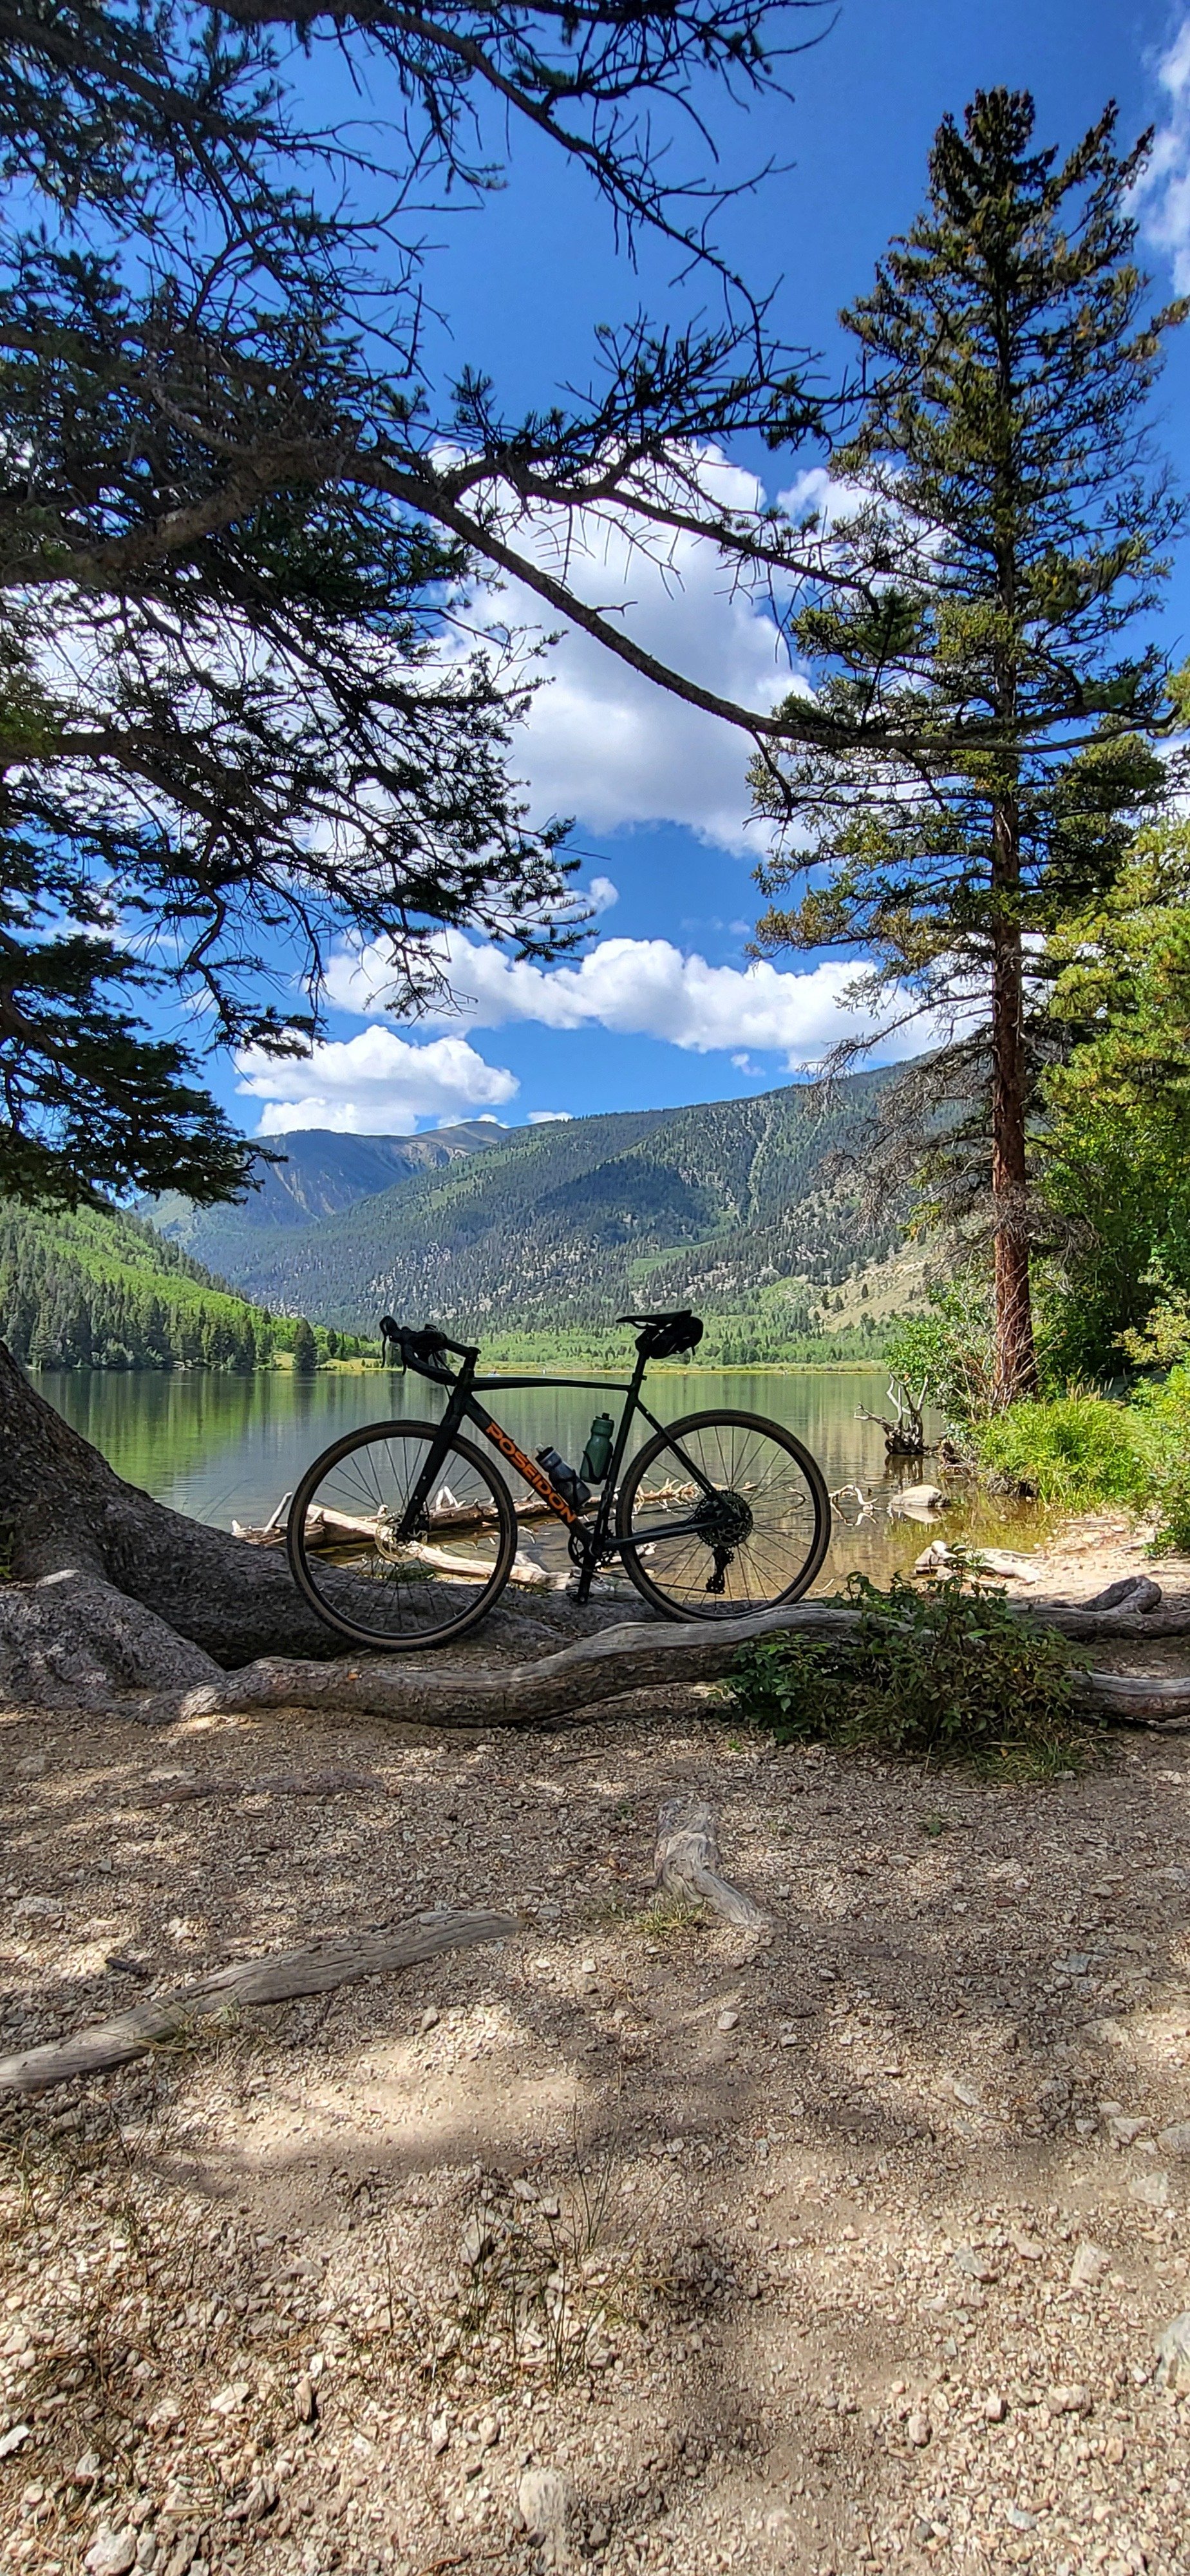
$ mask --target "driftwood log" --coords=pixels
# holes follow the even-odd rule
[[[750,1929],[768,1928],[769,1916],[722,1874],[714,1813],[704,1801],[693,1797],[678,1797],[661,1806],[655,1858],[655,1882],[657,1886],[687,1902],[705,1904],[732,1925]]]
[[[106,2022],[89,2025],[64,2041],[54,2041],[0,2061],[0,2092],[33,2093],[77,2077],[110,2070],[136,2059],[200,2021],[243,2006],[268,2004],[329,1991],[375,1974],[401,1970],[445,1951],[509,1937],[521,1928],[514,1917],[492,1911],[426,1913],[382,1933],[352,1936],[234,1964],[162,1996],[154,1996]]]

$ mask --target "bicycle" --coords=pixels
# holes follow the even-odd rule
[[[736,1617],[798,1599],[818,1575],[830,1541],[831,1507],[824,1478],[813,1456],[791,1432],[762,1417],[734,1410],[709,1410],[661,1424],[640,1395],[648,1362],[696,1349],[704,1326],[686,1310],[618,1318],[639,1329],[636,1364],[628,1381],[476,1375],[480,1349],[456,1344],[435,1328],[409,1328],[385,1316],[380,1330],[392,1363],[450,1391],[441,1421],[389,1420],[347,1432],[314,1461],[295,1492],[286,1530],[290,1566],[303,1596],[332,1629],[356,1644],[402,1651],[431,1647],[473,1629],[492,1607],[515,1572],[519,1520],[550,1515],[565,1527],[579,1604],[587,1601],[597,1571],[618,1561],[649,1606],[674,1619]],[[619,1423],[601,1414],[576,1474],[551,1450],[529,1458],[480,1400],[493,1390],[544,1386],[625,1396]],[[461,1428],[473,1425],[530,1489],[518,1509],[503,1476]],[[653,1432],[625,1468],[625,1451],[638,1413]],[[548,1572],[522,1570],[522,1579],[550,1582]]]

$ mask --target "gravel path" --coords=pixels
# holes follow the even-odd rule
[[[1098,1770],[1027,1791],[766,1746],[735,1736],[712,1701],[690,1694],[552,1737],[433,1739],[372,1723],[282,1716],[145,1730],[12,1714],[0,1726],[9,1826],[3,1870],[4,2050],[71,2028],[203,1966],[438,1903],[507,1902],[524,1924],[516,1940],[245,2021],[0,2118],[0,2565],[56,2576],[126,2572],[527,2576],[550,2565],[697,2576],[722,2567],[854,2576],[874,2568],[1190,2571],[1190,2349],[1158,2370],[1158,2338],[1190,2308],[1190,1744],[1128,1737]],[[687,1787],[716,1806],[726,1868],[772,1910],[772,1936],[728,1932],[652,1900],[650,1854],[659,1804]],[[1103,1580],[1105,1533],[1083,1588]]]

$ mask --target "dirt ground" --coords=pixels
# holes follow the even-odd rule
[[[447,1736],[291,1713],[148,1728],[12,1712],[0,1724],[8,1822],[1,1880],[5,2051],[78,2027],[203,1967],[439,1905],[497,1901],[519,1917],[516,1937],[313,2000],[271,2008],[0,2115],[0,2566],[17,2570],[342,2576],[530,2576],[547,2566],[664,2572],[996,2568],[1159,2576],[1190,2569],[1190,1742],[1126,1735],[1098,1768],[1028,1790],[767,1745],[735,1731],[721,1704],[694,1692],[627,1704],[556,1733]],[[658,1805],[687,1788],[717,1809],[725,1867],[771,1910],[772,1933],[737,1933],[655,1899],[650,1881]],[[1143,1561],[1124,1522],[1067,1525],[1030,1588],[1075,1597]],[[1128,1652],[1137,1669],[1176,1669],[1179,1642]],[[1158,2338],[1181,2316],[1186,2356],[1158,2367]],[[1175,1598],[1190,1567],[1156,1569]]]

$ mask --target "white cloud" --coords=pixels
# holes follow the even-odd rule
[[[509,1101],[520,1087],[510,1071],[488,1065],[463,1037],[444,1036],[424,1045],[413,1045],[386,1028],[373,1026],[347,1041],[319,1044],[306,1059],[289,1063],[272,1061],[259,1050],[248,1050],[238,1058],[239,1095],[264,1103],[256,1133],[267,1136],[314,1128],[361,1134],[409,1134],[428,1116],[443,1124],[478,1112],[492,1115],[493,1105]]]
[[[562,1111],[539,1110],[528,1113],[527,1123],[532,1126],[553,1123],[570,1123],[573,1113]]]
[[[868,1022],[844,999],[857,974],[856,965],[830,960],[803,971],[782,971],[764,961],[747,967],[713,966],[700,954],[685,954],[668,940],[607,939],[600,942],[576,965],[546,968],[452,934],[445,944],[446,965],[457,1015],[473,1028],[496,1028],[527,1020],[559,1031],[597,1025],[620,1035],[659,1038],[687,1051],[779,1054],[791,1070],[813,1061],[842,1037],[867,1029]],[[387,981],[383,952],[373,948],[356,960],[340,957],[334,961],[327,981],[333,1001],[354,1012],[381,1011]]]
[[[1172,266],[1174,287],[1179,294],[1190,292],[1190,19],[1187,15],[1175,39],[1157,63],[1157,78],[1167,100],[1165,121],[1158,125],[1149,165],[1134,195],[1147,241],[1166,254]]]
[[[594,878],[586,891],[587,899],[593,912],[598,916],[612,908],[619,902],[619,890],[609,877],[599,875]]]
[[[655,686],[578,628],[565,627],[516,744],[516,765],[529,784],[535,812],[573,813],[592,832],[664,822],[686,824],[704,842],[742,854],[757,841],[744,833],[750,805],[745,774],[752,747],[746,734]],[[684,675],[749,708],[767,711],[798,685],[761,588],[740,587],[712,542],[684,534],[666,541],[656,560],[632,545],[615,522],[588,511],[575,522],[545,513],[516,527],[516,541],[546,570],[564,568],[569,585],[586,605],[600,607],[635,642]],[[710,456],[701,479],[716,503],[742,513],[764,509],[766,495],[756,477]],[[540,627],[549,613],[528,586],[511,581],[488,603],[493,620]],[[798,483],[815,487],[801,505],[811,507],[825,478],[810,475]]]

